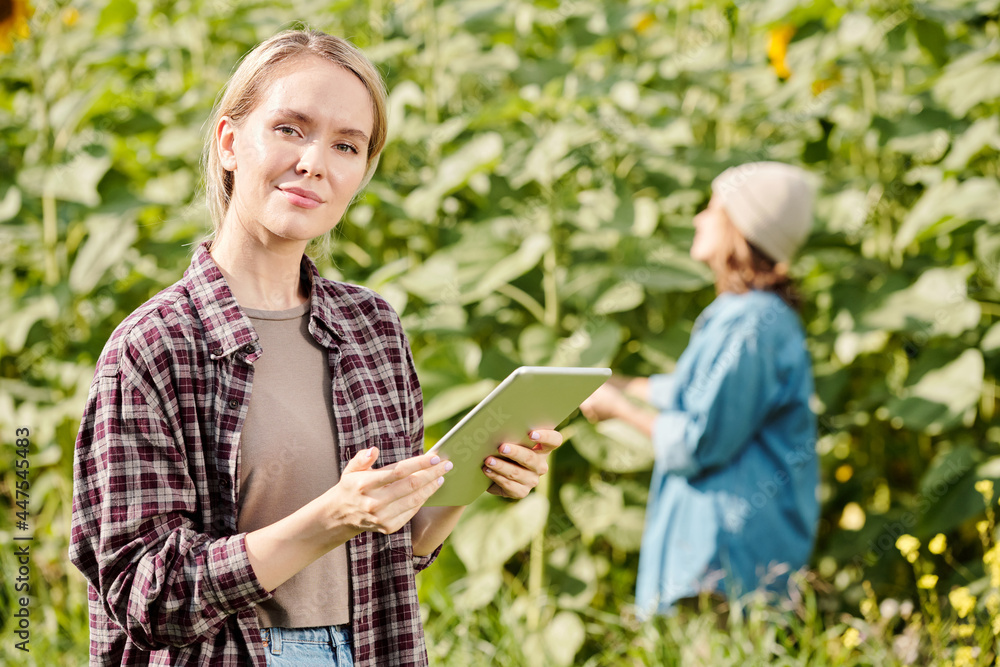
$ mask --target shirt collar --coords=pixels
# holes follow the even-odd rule
[[[205,241],[197,247],[190,265],[184,273],[197,314],[203,324],[205,336],[213,359],[224,357],[241,350],[248,361],[253,362],[260,354],[257,334],[248,318],[235,299],[225,279],[208,250],[210,241]],[[300,272],[310,282],[310,332],[319,343],[328,348],[334,340],[345,340],[341,328],[335,320],[333,310],[322,292],[320,275],[314,263],[304,254],[301,261]]]

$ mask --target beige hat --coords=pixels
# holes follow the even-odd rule
[[[800,248],[808,237],[813,221],[814,188],[810,185],[808,172],[800,168],[778,162],[753,162],[730,168],[718,176],[712,183],[713,193],[720,198],[729,218],[746,239],[777,262],[788,262]]]

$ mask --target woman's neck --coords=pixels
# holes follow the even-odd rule
[[[282,240],[269,246],[254,238],[246,238],[237,227],[223,225],[223,229],[210,246],[210,254],[223,275],[235,299],[242,307],[260,310],[286,310],[306,302],[310,296],[300,278],[301,258],[307,242]]]

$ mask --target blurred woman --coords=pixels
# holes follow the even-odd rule
[[[597,391],[581,408],[589,419],[623,418],[653,437],[655,461],[640,557],[636,598],[641,615],[669,612],[677,601],[713,590],[731,597],[760,589],[783,590],[789,573],[809,563],[818,519],[815,417],[808,404],[813,391],[811,364],[797,310],[799,301],[786,267],[808,235],[812,220],[813,193],[803,170],[784,164],[760,161],[729,169],[714,180],[709,206],[695,217],[695,235],[690,254],[713,270],[718,297],[697,319],[689,343],[673,373],[644,378],[618,379]]]
[[[423,453],[422,397],[411,353],[396,312],[370,289],[324,279],[305,252],[308,243],[327,236],[375,169],[386,138],[386,94],[379,73],[352,44],[317,31],[286,31],[261,44],[244,58],[215,107],[205,159],[208,197],[215,227],[214,239],[199,245],[183,278],[132,313],[115,331],[100,357],[76,445],[71,558],[89,582],[92,665],[425,665],[427,661],[414,575],[431,562],[464,508],[423,506],[452,464]],[[494,494],[521,499],[537,484],[548,453],[562,442],[558,432],[533,431],[533,448],[505,444],[483,464]]]

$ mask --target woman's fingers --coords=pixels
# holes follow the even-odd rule
[[[540,477],[548,472],[547,458],[550,453],[562,444],[563,437],[557,430],[537,429],[528,434],[534,444],[530,447],[511,443],[504,443],[498,449],[499,456],[489,456],[484,463],[483,472],[494,482],[488,490],[492,494],[512,498],[523,498],[538,485]]]
[[[563,436],[559,431],[543,429],[537,429],[529,432],[529,437],[536,443],[532,449],[536,452],[540,452],[546,455],[550,453],[562,444],[563,440]]]

